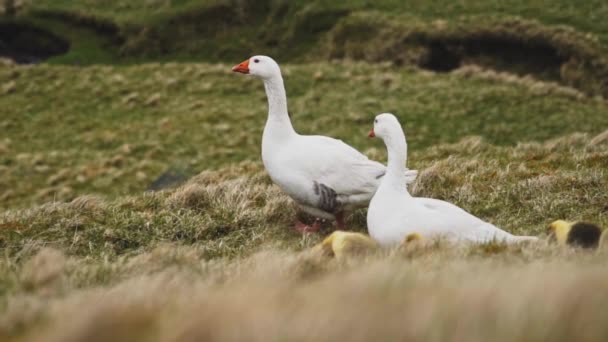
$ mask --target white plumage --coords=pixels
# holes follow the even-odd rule
[[[388,245],[402,242],[405,236],[414,233],[420,234],[424,238],[442,237],[452,241],[488,242],[493,240],[508,242],[513,242],[527,240],[536,240],[536,237],[520,236],[513,235],[501,229],[474,216],[457,206],[447,202],[430,198],[419,198],[411,196],[403,185],[405,181],[403,175],[404,165],[407,158],[407,147],[404,133],[397,119],[394,115],[386,113],[378,115],[374,121],[373,135],[383,138],[388,150],[388,160],[387,173],[383,178],[377,191],[371,200],[367,216],[369,235],[382,245]]]
[[[272,58],[265,56],[254,56],[233,68],[233,71],[240,72],[256,76],[263,80],[268,100],[268,118],[264,129],[262,143],[262,159],[265,167],[272,180],[285,192],[306,212],[320,218],[333,219],[344,211],[367,205],[372,197],[385,173],[386,167],[380,163],[371,160],[350,146],[339,140],[328,137],[315,135],[301,135],[295,132],[288,115],[286,94],[279,65]],[[415,179],[417,172],[404,169],[404,180],[407,184]],[[338,225],[342,224],[338,217]]]

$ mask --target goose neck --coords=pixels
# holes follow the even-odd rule
[[[387,173],[386,178],[391,182],[396,184],[394,185],[402,186],[406,184],[405,176],[407,156],[407,145],[403,133],[386,138],[385,143],[387,146],[388,154]]]
[[[281,75],[264,80],[264,84],[268,102],[268,117],[267,126],[275,127],[284,133],[288,134],[295,133],[288,114],[286,93],[282,77],[280,76]]]

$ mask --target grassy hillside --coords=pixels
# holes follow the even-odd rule
[[[330,12],[334,10],[345,10],[354,12],[365,11],[375,11],[392,15],[406,14],[413,18],[431,21],[438,19],[447,20],[464,16],[519,16],[525,18],[538,20],[547,25],[567,25],[583,31],[596,34],[604,44],[608,43],[608,25],[604,19],[608,13],[608,6],[604,1],[594,0],[579,4],[564,0],[538,1],[511,0],[507,1],[461,1],[457,2],[446,0],[431,2],[417,0],[404,2],[395,0],[367,1],[361,0],[351,0],[345,3],[321,0],[311,1],[296,1],[264,0],[260,1],[198,0],[139,0],[109,3],[102,0],[89,0],[84,2],[41,0],[32,2],[27,8],[31,10],[60,11],[77,12],[92,16],[105,18],[120,23],[156,24],[163,19],[178,14],[218,7],[224,8],[226,14],[238,13],[241,18],[253,15],[270,15],[278,9],[283,7],[282,14],[287,15],[286,19],[292,19],[306,12]],[[236,20],[235,25],[243,24]]]
[[[57,66],[5,67],[0,70],[5,94],[1,99],[4,134],[1,186],[8,189],[0,200],[4,206],[14,207],[54,200],[69,200],[86,193],[117,195],[144,191],[153,180],[169,169],[192,175],[206,169],[215,169],[242,160],[259,161],[261,134],[266,115],[265,95],[260,81],[231,73],[229,65],[181,64],[148,64],[129,67],[94,66],[85,68]],[[575,132],[601,133],[608,125],[608,108],[604,101],[589,98],[576,91],[551,84],[473,69],[465,69],[452,74],[435,74],[385,65],[370,65],[358,63],[284,65],[290,108],[296,128],[302,133],[321,133],[340,138],[362,150],[381,147],[379,142],[369,141],[366,135],[375,114],[386,111],[394,112],[401,118],[407,130],[411,152],[411,167],[423,168],[425,148],[437,144],[455,142],[466,136],[479,135],[491,143],[508,146],[521,142],[540,141]]]
[[[333,340],[345,339],[503,341],[521,340],[598,341],[606,340],[606,247],[595,252],[559,247],[544,238],[547,224],[556,219],[587,220],[608,227],[608,53],[608,7],[601,0],[575,4],[565,1],[351,1],[346,5],[329,2],[144,0],[132,1],[39,1],[29,3],[16,18],[0,18],[0,28],[11,28],[32,51],[58,40],[69,42],[69,52],[36,65],[18,65],[0,60],[0,299],[0,341],[82,341]],[[514,246],[492,243],[476,246],[452,246],[442,241],[414,243],[340,261],[316,254],[309,249],[333,229],[328,223],[319,234],[300,235],[291,229],[296,212],[293,202],[268,179],[260,160],[261,135],[266,116],[266,99],[261,81],[231,72],[230,67],[257,52],[275,56],[282,66],[293,124],[300,134],[325,134],[342,139],[382,163],[387,157],[381,141],[366,138],[376,113],[393,111],[404,125],[409,145],[408,167],[421,170],[412,193],[447,200],[513,233],[541,236],[540,243]],[[167,176],[188,179],[183,185],[159,191],[145,191]],[[346,218],[354,231],[366,232],[364,208]],[[34,37],[36,27],[47,34]]]
[[[51,56],[49,63],[84,65],[99,64],[129,64],[154,61],[223,62],[261,53],[271,55],[283,62],[312,62],[348,59],[416,66],[433,71],[451,71],[461,66],[474,64],[521,75],[530,74],[539,79],[554,81],[580,90],[587,94],[608,97],[608,64],[606,42],[607,25],[603,19],[608,13],[608,6],[599,0],[576,5],[562,1],[543,2],[539,1],[481,2],[463,3],[448,1],[439,3],[382,1],[378,2],[353,1],[346,4],[323,1],[303,2],[267,1],[162,1],[108,2],[92,0],[85,4],[71,1],[37,1],[24,7],[16,18],[0,20],[1,40],[17,36],[39,47],[33,50],[13,42],[0,49],[9,49],[13,54]],[[60,43],[35,31],[40,29],[64,41]],[[69,44],[69,51],[65,53],[53,46]]]
[[[5,259],[1,262],[0,285],[4,315],[0,322],[0,336],[17,340],[84,340],[94,335],[103,340],[187,341],[206,337],[224,341],[244,337],[262,340],[278,338],[331,340],[338,336],[375,336],[381,332],[387,338],[438,339],[458,333],[465,340],[507,340],[538,337],[565,341],[585,335],[591,340],[602,340],[608,333],[600,321],[605,314],[606,248],[596,252],[562,248],[546,242],[520,246],[493,244],[454,247],[440,242],[425,246],[413,244],[339,262],[311,253],[308,249],[326,233],[301,236],[290,229],[295,212],[288,198],[271,184],[258,163],[244,163],[219,171],[202,173],[179,189],[111,199],[83,195],[68,203],[51,203],[26,210],[5,211],[0,222]],[[543,143],[520,144],[516,147],[497,147],[472,137],[456,144],[438,145],[416,154],[425,165],[413,192],[449,200],[513,232],[543,236],[544,226],[555,218],[584,219],[607,225],[607,133],[592,138],[586,134],[575,134]],[[358,212],[347,220],[352,229],[364,231],[364,212]],[[235,333],[228,322],[238,320],[243,327]],[[387,320],[386,315],[399,317],[398,321]]]
[[[82,195],[71,201],[49,203],[26,210],[8,210],[3,215],[1,241],[9,256],[17,255],[32,246],[50,245],[75,255],[104,258],[134,252],[146,251],[163,242],[199,244],[211,251],[209,257],[229,257],[250,255],[260,244],[286,243],[294,248],[298,246],[299,235],[289,229],[295,214],[295,209],[288,198],[270,182],[259,162],[243,162],[215,171],[204,171],[178,189],[127,196],[112,200],[102,196]],[[518,234],[541,235],[550,221],[560,218],[581,219],[602,224],[608,223],[606,212],[608,178],[605,172],[608,162],[606,147],[608,140],[606,132],[596,137],[578,133],[545,142],[521,144],[516,147],[497,147],[475,137],[464,139],[457,144],[438,145],[413,155],[421,172],[411,192],[420,196],[441,198],[455,203],[483,218]],[[357,230],[365,230],[365,218],[363,209],[348,218],[349,226]],[[372,148],[371,155],[377,157],[383,154]]]

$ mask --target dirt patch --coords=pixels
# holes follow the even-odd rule
[[[560,80],[560,67],[567,61],[568,57],[563,55],[553,46],[543,41],[528,41],[519,37],[507,37],[495,35],[490,32],[485,32],[479,35],[460,38],[450,38],[431,40],[423,44],[427,50],[417,64],[422,68],[438,72],[446,72],[454,70],[465,64],[475,64],[493,68],[499,71],[509,71],[519,74],[534,74],[540,79]]]
[[[36,10],[31,12],[31,16],[44,19],[58,20],[76,27],[91,29],[100,34],[114,37],[119,42],[121,42],[122,38],[120,34],[120,28],[117,24],[110,20],[78,12],[50,10]]]
[[[20,64],[29,64],[41,62],[53,56],[64,54],[68,51],[70,46],[69,42],[57,36],[50,32],[34,26],[17,22],[10,21],[8,22],[0,22],[0,57],[8,58]]]

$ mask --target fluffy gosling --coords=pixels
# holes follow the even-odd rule
[[[313,247],[313,253],[321,253],[323,256],[334,257],[338,260],[343,260],[351,256],[358,255],[362,255],[378,249],[379,245],[367,235],[361,233],[341,231],[338,230],[329,235],[320,243]]]
[[[409,243],[415,242],[419,242],[423,240],[423,236],[417,233],[411,233],[407,235],[406,235],[403,241],[402,240],[402,245]]]
[[[604,240],[602,237],[602,229],[598,226],[594,224],[583,222],[572,222],[561,220],[556,220],[549,225],[548,230],[552,237],[561,245],[566,245],[584,248],[593,249],[597,248],[600,244],[600,240]]]

